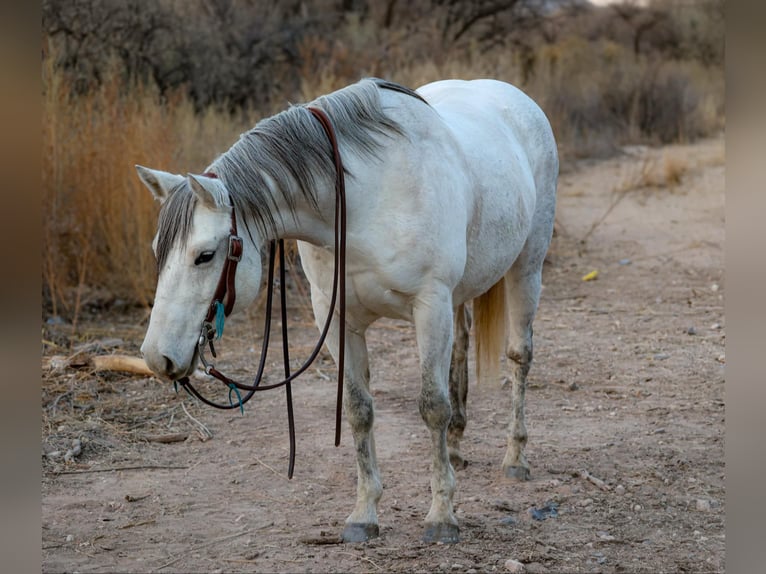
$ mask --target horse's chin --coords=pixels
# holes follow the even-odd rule
[[[189,364],[185,371],[182,372],[173,378],[174,381],[178,381],[185,378],[191,377],[195,372],[197,368],[199,361],[199,350],[195,345],[195,349],[193,355]]]

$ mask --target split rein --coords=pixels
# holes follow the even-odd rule
[[[215,294],[202,327],[198,343],[198,353],[206,373],[227,385],[229,389],[229,404],[218,403],[205,398],[191,383],[187,376],[177,381],[188,393],[207,405],[221,409],[241,408],[255,393],[285,386],[286,392],[290,452],[288,478],[292,478],[295,461],[295,426],[291,383],[308,369],[317,357],[329,331],[338,298],[338,290],[341,294],[338,303],[338,376],[335,429],[335,446],[340,445],[345,345],[345,309],[346,219],[345,186],[343,166],[334,130],[328,116],[319,108],[307,107],[309,111],[321,124],[331,144],[336,173],[336,191],[334,273],[332,292],[328,315],[318,341],[309,357],[299,369],[291,373],[288,344],[285,269],[285,248],[283,239],[270,242],[266,311],[263,340],[258,370],[253,383],[249,385],[238,382],[224,375],[210,362],[205,358],[205,345],[209,346],[212,357],[217,357],[212,340],[222,337],[225,318],[231,313],[235,300],[235,277],[237,265],[241,259],[243,250],[243,240],[237,234],[236,215],[232,206],[230,234],[228,240],[228,252]],[[261,386],[269,345],[274,283],[274,268],[277,244],[279,248],[280,298],[284,371],[284,379],[276,383]],[[232,392],[237,395],[237,403],[231,400]],[[218,177],[212,173],[206,173],[208,177]],[[244,397],[240,394],[240,390],[247,392]]]

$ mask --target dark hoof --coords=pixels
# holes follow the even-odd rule
[[[436,524],[427,524],[425,530],[423,540],[428,543],[435,543],[454,544],[459,542],[459,529],[457,525],[449,523],[438,523]]]
[[[515,479],[521,481],[528,481],[530,478],[530,473],[529,468],[522,466],[509,466],[504,469],[505,475],[508,478]]]
[[[378,524],[352,523],[347,523],[343,531],[342,536],[343,542],[348,543],[354,543],[365,542],[373,538],[377,538],[379,535],[379,528]]]

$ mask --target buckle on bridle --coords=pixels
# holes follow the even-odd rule
[[[228,249],[227,258],[232,261],[237,262],[241,261],[243,250],[243,242],[241,237],[234,235],[230,235],[228,239]]]

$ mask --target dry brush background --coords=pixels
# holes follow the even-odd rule
[[[43,130],[43,313],[76,325],[83,306],[148,305],[157,276],[150,247],[157,207],[136,179],[132,166],[137,163],[177,172],[200,171],[260,118],[373,74],[414,87],[446,77],[494,77],[518,85],[536,99],[551,119],[563,158],[604,157],[617,153],[623,145],[682,142],[719,133],[723,126],[724,0],[653,0],[642,6],[632,1],[598,7],[581,0],[421,0],[417,1],[319,0],[309,3],[295,0],[156,0],[152,2],[99,0],[46,0],[43,4],[42,54]]]

